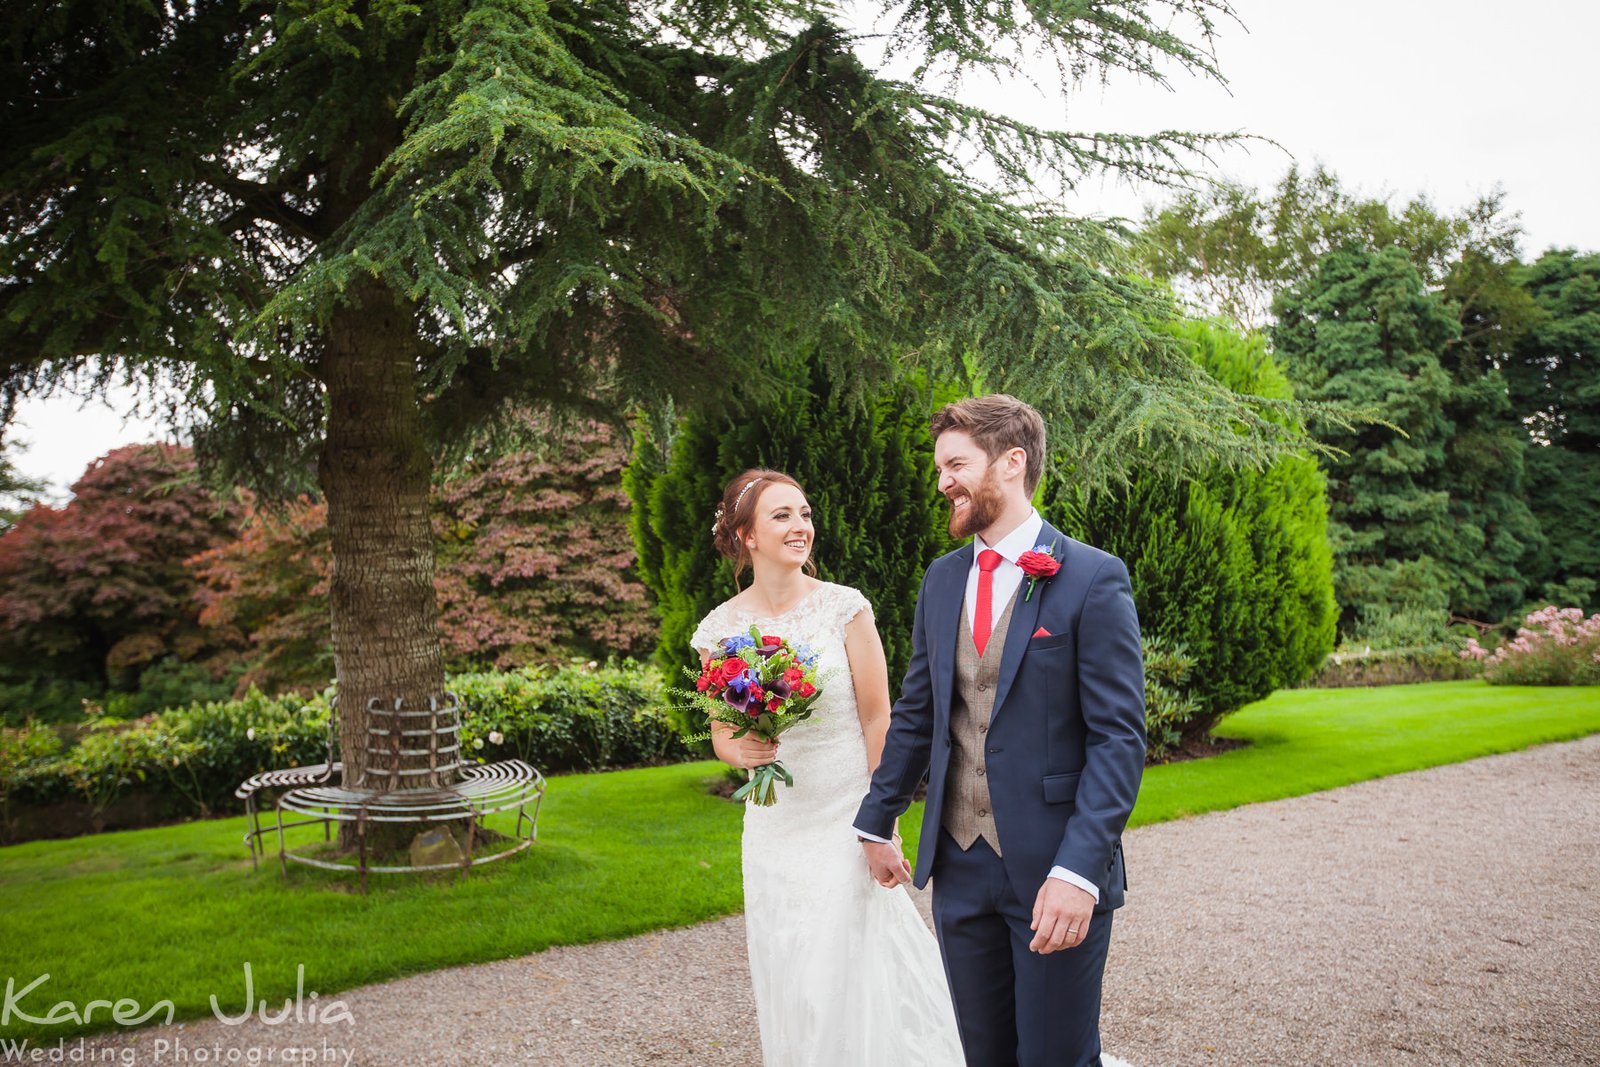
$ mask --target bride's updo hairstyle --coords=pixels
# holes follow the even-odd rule
[[[793,477],[783,472],[767,469],[749,469],[732,479],[725,488],[713,522],[713,544],[719,553],[733,562],[735,583],[752,562],[744,540],[754,526],[759,499],[766,488],[777,483],[792,486],[804,495],[804,489]],[[808,557],[803,569],[809,574],[816,574],[815,563]]]

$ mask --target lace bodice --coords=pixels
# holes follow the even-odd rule
[[[723,638],[747,633],[751,624],[760,626],[764,635],[773,634],[786,638],[796,645],[807,644],[815,651],[820,651],[826,638],[837,635],[842,651],[844,627],[863,609],[871,606],[859,590],[824,581],[787,612],[775,617],[764,617],[729,600],[719,605],[702,619],[692,636],[691,643],[703,657]]]

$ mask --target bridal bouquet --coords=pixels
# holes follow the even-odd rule
[[[819,693],[816,657],[797,649],[780,636],[764,635],[754,625],[747,635],[730,636],[719,642],[720,653],[709,658],[698,676],[686,668],[686,673],[695,678],[695,693],[684,693],[706,711],[711,721],[735,727],[734,739],[752,734],[764,741],[775,741],[786,730],[809,717]],[[779,761],[754,768],[750,780],[733,793],[733,798],[767,806],[776,803],[776,784],[779,779],[792,787],[793,777]]]

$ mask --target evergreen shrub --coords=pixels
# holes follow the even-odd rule
[[[483,762],[518,757],[545,773],[600,770],[611,767],[668,762],[687,758],[689,753],[664,708],[666,690],[659,670],[628,660],[620,664],[569,665],[556,669],[535,665],[508,672],[456,675],[448,683],[464,704],[463,744],[471,756]]]
[[[1444,644],[1430,644],[1421,647],[1341,650],[1331,653],[1313,675],[1301,683],[1304,688],[1373,687],[1462,679],[1476,676],[1479,672],[1476,664],[1462,659],[1453,649]]]
[[[1143,632],[1154,640],[1181,647],[1193,662],[1187,686],[1195,707],[1187,721],[1163,723],[1156,744],[1167,744],[1170,731],[1187,738],[1207,733],[1222,715],[1308,677],[1333,647],[1336,618],[1323,477],[1310,456],[1290,456],[1261,471],[1217,469],[1186,482],[1155,473],[1140,474],[1129,484],[1092,492],[1071,484],[1057,484],[1043,507],[1064,532],[1121,557],[1127,565]],[[1260,337],[1243,335],[1219,323],[1193,322],[1173,326],[1208,373],[1237,392],[1273,399],[1290,397],[1289,383],[1271,360]]]
[[[1147,762],[1158,762],[1171,753],[1181,742],[1185,725],[1195,718],[1200,706],[1192,693],[1194,660],[1181,645],[1156,636],[1144,635],[1141,640],[1144,665],[1145,710],[1147,741]]]
[[[630,516],[638,556],[637,571],[653,597],[662,624],[655,659],[675,685],[681,683],[682,667],[700,667],[688,641],[702,616],[737,592],[730,563],[716,554],[710,533],[714,514],[726,481],[746,468],[763,467],[789,472],[806,489],[816,532],[813,556],[820,578],[860,589],[870,603],[886,652],[891,688],[897,688],[909,662],[914,613],[922,574],[932,560],[952,546],[946,532],[947,513],[937,491],[928,426],[931,410],[955,395],[938,396],[911,383],[860,399],[839,394],[815,362],[793,371],[773,397],[721,415],[697,415],[652,430],[641,426],[624,482],[634,503]],[[706,723],[683,721],[684,709],[673,710],[685,734],[699,733]]]

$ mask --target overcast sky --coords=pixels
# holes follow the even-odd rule
[[[1600,3],[1595,0],[1451,0],[1322,0],[1234,0],[1243,25],[1222,24],[1215,48],[1228,86],[1175,73],[1170,90],[1122,79],[1046,95],[1024,85],[968,82],[962,98],[1036,124],[1085,131],[1151,132],[1162,129],[1248,132],[1276,140],[1305,168],[1320,161],[1360,192],[1403,200],[1424,192],[1442,209],[1455,210],[1499,185],[1525,228],[1525,258],[1554,245],[1600,250],[1600,210],[1595,201],[1600,154],[1593,108],[1593,50],[1600,37]],[[127,405],[57,399],[24,403],[7,437],[29,445],[17,460],[21,471],[49,480],[59,500],[91,460],[117,445],[165,436],[161,426],[124,416]],[[1112,182],[1088,181],[1066,201],[1075,213],[1138,216],[1143,202],[1161,199],[1160,190],[1131,190]],[[1265,145],[1228,153],[1217,162],[1219,173],[1267,187],[1287,169],[1292,157]],[[1040,64],[1035,80],[1048,84],[1052,69]],[[879,5],[859,4],[852,11],[869,13]]]

